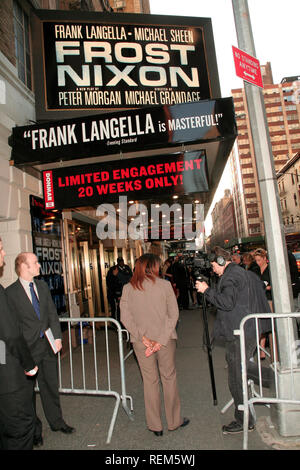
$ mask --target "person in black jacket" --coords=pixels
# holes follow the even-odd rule
[[[129,282],[132,276],[132,271],[130,267],[124,263],[124,259],[122,257],[118,257],[117,260],[118,274],[117,274],[119,282],[120,282],[121,286],[122,290],[123,288],[123,286]]]
[[[172,268],[173,274],[173,279],[177,289],[179,290],[179,295],[177,300],[178,302],[179,308],[184,310],[188,310],[189,306],[189,290],[188,292],[190,281],[189,276],[186,270],[183,257],[181,253],[179,253],[176,258]]]
[[[292,288],[294,303],[294,311],[297,312],[299,307],[298,302],[298,296],[300,292],[300,282],[298,268],[297,264],[296,259],[292,252],[288,249],[287,251],[291,280]]]
[[[33,393],[32,385],[26,376],[35,375],[38,369],[21,332],[15,314],[8,306],[4,288],[0,284],[0,450],[32,450],[33,446],[35,416],[32,397]],[[1,238],[0,239],[0,269],[4,264],[4,258],[5,254]]]
[[[198,281],[196,283],[197,291],[202,293],[211,304],[217,307],[217,317],[214,326],[214,338],[223,337],[225,340],[226,354],[226,358],[228,365],[228,381],[230,391],[234,400],[235,410],[235,420],[228,425],[223,426],[222,430],[224,434],[232,434],[243,432],[243,412],[237,408],[243,401],[240,343],[239,337],[234,335],[234,330],[239,329],[241,320],[247,315],[251,313],[262,313],[271,312],[265,294],[263,284],[255,274],[247,271],[231,261],[231,254],[219,247],[215,247],[214,252],[210,258],[213,270],[220,278],[216,288],[209,287],[207,283]],[[246,359],[248,362],[253,355],[256,348],[256,343],[255,324],[248,320],[245,325],[246,341]],[[250,412],[249,421],[249,431],[254,429],[254,418]]]
[[[113,265],[109,270],[106,277],[107,291],[107,296],[111,311],[111,316],[115,319],[119,321],[120,319],[119,306],[119,302],[122,292],[122,286],[118,276],[119,270],[117,265]]]
[[[53,302],[48,285],[42,280],[34,279],[40,274],[40,265],[35,253],[25,252],[18,255],[15,261],[15,269],[19,279],[6,289],[7,300],[10,306],[16,313],[22,333],[33,357],[39,368],[37,379],[44,413],[52,431],[60,431],[66,434],[74,433],[75,429],[65,423],[62,414],[59,393],[57,358],[51,348],[45,335],[45,331],[50,327],[54,338],[57,351],[60,351],[62,347],[61,330],[56,308]],[[39,446],[43,444],[42,423],[36,414],[34,445]]]
[[[253,272],[259,276],[260,276],[260,269],[251,253],[244,253],[242,257],[243,263],[246,269]]]

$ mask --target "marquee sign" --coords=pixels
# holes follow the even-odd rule
[[[204,100],[197,103],[190,103],[173,106],[161,106],[102,114],[50,122],[29,126],[14,128],[10,142],[13,148],[11,157],[15,165],[38,164],[113,154],[124,152],[173,146],[181,143],[198,142],[222,141],[234,139],[236,135],[236,125],[232,97],[214,100]]]
[[[126,108],[156,105],[170,105],[201,100],[220,96],[217,69],[211,23],[209,18],[159,17],[154,15],[114,14],[87,12],[74,12],[37,10],[33,23],[33,41],[38,52],[34,58],[35,84],[45,112],[51,114],[66,111]],[[41,103],[37,100],[38,108]]]
[[[43,171],[43,184],[45,205],[45,209],[59,209],[99,204],[105,200],[116,203],[121,195],[128,196],[129,198],[142,199],[160,195],[206,192],[209,190],[208,184],[205,151],[195,151],[172,155],[107,162],[101,164],[85,165]]]

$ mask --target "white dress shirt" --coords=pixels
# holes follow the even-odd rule
[[[32,298],[30,290],[30,281],[25,280],[20,277],[19,276],[19,280],[23,287],[28,297],[32,304]],[[33,282],[34,290],[37,296],[37,298],[39,298],[36,285],[35,284],[34,280],[31,282]]]

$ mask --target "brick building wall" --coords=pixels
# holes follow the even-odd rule
[[[273,84],[269,82],[272,78],[271,67],[269,63],[266,64],[264,76],[268,82],[264,84],[263,93],[274,161],[275,171],[277,172],[294,154],[300,150],[300,104],[297,104],[294,99],[295,94],[294,85],[291,81],[279,84]],[[236,89],[232,91],[237,121],[238,133],[237,142],[241,172],[242,186],[245,201],[246,213],[246,217],[245,226],[247,227],[246,236],[253,236],[264,235],[264,229],[261,199],[257,175],[254,147],[251,132],[250,123],[245,92],[245,89]]]
[[[13,8],[13,4],[12,0],[1,0],[0,3],[0,50],[10,62],[14,65],[16,64],[15,55],[14,33],[13,24],[13,18],[12,14]]]

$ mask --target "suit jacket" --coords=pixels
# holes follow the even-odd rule
[[[32,304],[19,280],[18,280],[6,289],[7,298],[10,306],[17,314],[22,333],[27,343],[34,358],[38,357],[46,351],[41,351],[40,333],[50,327],[55,339],[61,338],[61,330],[56,308],[53,302],[50,291],[47,284],[41,280],[35,280],[39,298],[40,306],[40,318],[39,320]]]
[[[154,340],[165,346],[170,339],[177,339],[177,334],[175,329],[179,314],[178,305],[171,283],[163,279],[157,278],[154,283],[150,280],[145,280],[143,284],[144,290],[134,289],[130,283],[124,286],[122,296],[120,301],[121,321],[129,332],[131,336],[131,342],[135,342],[142,341],[142,337],[145,336],[152,340]]]
[[[27,380],[24,371],[28,371],[34,368],[36,365],[32,357],[26,342],[22,335],[18,320],[14,311],[9,309],[4,289],[0,284],[0,345],[1,349],[0,368],[0,394],[14,392],[27,384]]]

